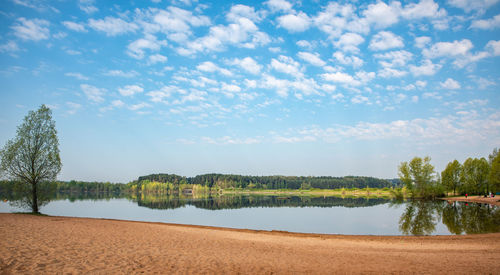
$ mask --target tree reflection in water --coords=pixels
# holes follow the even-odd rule
[[[437,224],[440,219],[447,227],[449,232],[453,234],[472,234],[500,232],[500,208],[487,204],[471,204],[459,202],[428,201],[416,200],[407,202],[405,210],[401,216],[399,222],[399,229],[402,234],[407,235],[429,235],[434,232]]]
[[[487,233],[500,232],[500,208],[487,204],[470,204],[462,202],[450,202],[443,208],[443,223],[447,226],[449,231],[454,234],[460,234],[464,233],[468,234]]]

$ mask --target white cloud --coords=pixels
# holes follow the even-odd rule
[[[81,52],[76,50],[69,49],[68,48],[65,52],[70,55],[81,55]]]
[[[9,41],[4,44],[1,44],[0,47],[0,52],[15,52],[20,50],[16,42],[12,41]]]
[[[242,59],[240,59],[236,58],[229,62],[229,64],[234,65],[236,65],[240,67],[244,70],[250,73],[255,74],[259,74],[261,70],[262,66],[258,64],[255,60],[250,57],[246,57]]]
[[[110,70],[104,73],[105,76],[112,76],[129,78],[138,76],[139,74],[139,73],[133,70],[131,71],[125,72],[121,70]]]
[[[454,57],[460,55],[464,55],[468,53],[469,50],[473,48],[473,45],[471,41],[467,39],[464,39],[460,41],[456,40],[452,42],[439,42],[431,46],[431,48],[422,50],[422,53],[425,57],[430,58],[445,57],[443,56]]]
[[[467,54],[464,56],[456,59],[453,63],[456,67],[461,68],[462,68],[471,63],[473,63],[490,56],[490,53],[489,53],[485,51],[480,51],[482,52],[478,52],[475,54]]]
[[[163,63],[167,61],[167,57],[159,54],[157,54],[149,56],[149,62],[150,64]]]
[[[71,115],[72,115],[76,113],[80,108],[81,110],[82,105],[80,104],[68,101],[67,103],[66,101],[66,104],[69,108],[70,109],[66,112]]]
[[[123,101],[119,100],[113,100],[111,104],[111,106],[116,107],[123,107],[125,105]]]
[[[416,86],[420,88],[423,88],[427,86],[427,82],[425,81],[417,80],[415,83]]]
[[[273,58],[270,65],[274,70],[288,74],[289,74],[296,77],[302,77],[303,75],[300,68],[300,64],[293,59],[293,58],[281,55],[280,55],[278,59]]]
[[[79,0],[79,8],[86,13],[89,14],[93,13],[98,11],[99,9],[93,5],[95,1],[93,0]]]
[[[300,11],[297,15],[293,14],[289,14],[281,16],[277,18],[278,24],[278,26],[284,28],[290,32],[292,33],[297,32],[302,32],[306,30],[310,27],[311,23],[311,21],[309,17],[304,13]]]
[[[452,90],[456,89],[460,89],[461,87],[461,85],[455,80],[451,78],[447,78],[445,82],[440,82],[440,86],[445,89]]]
[[[244,48],[253,49],[259,46],[268,44],[271,40],[267,34],[258,30],[258,28],[253,21],[245,17],[239,17],[236,21],[226,26],[222,25],[219,25],[211,27],[207,36],[201,37],[187,43],[185,47],[178,48],[177,51],[179,54],[187,56],[192,55],[198,52],[221,51],[225,50],[225,45],[228,44]]]
[[[280,79],[278,79],[273,76],[267,75],[268,74],[264,75],[263,80],[260,84],[261,84],[263,88],[275,90],[279,97],[287,97],[288,95],[288,90],[290,86],[288,80]]]
[[[261,21],[262,17],[260,12],[256,12],[254,8],[255,7],[252,7],[240,4],[237,4],[232,6],[230,11],[226,16],[227,20],[230,22],[234,22],[238,23],[241,18],[245,18],[250,20],[253,22],[257,22]]]
[[[292,5],[290,2],[283,0],[269,0],[264,3],[265,4],[269,7],[272,12],[282,11],[287,12],[292,10]]]
[[[399,104],[407,98],[408,97],[404,94],[400,93],[398,95],[397,93],[394,97],[394,100],[396,104]]]
[[[431,42],[431,38],[427,36],[423,36],[419,37],[415,37],[415,45],[416,47],[421,49],[425,47],[425,46]]]
[[[31,40],[36,41],[48,39],[50,35],[49,25],[51,24],[47,20],[39,19],[32,19],[30,20],[23,17],[17,19],[17,24],[11,27],[14,31],[14,34],[18,37],[24,40]]]
[[[144,90],[143,88],[137,85],[127,85],[121,88],[118,88],[119,93],[123,96],[133,96],[133,95],[138,93],[142,93]]]
[[[83,24],[69,21],[63,21],[62,24],[67,28],[74,31],[81,32],[87,32],[84,25]]]
[[[354,33],[344,33],[336,42],[335,40],[334,45],[338,48],[342,49],[343,51],[350,52],[355,52],[355,53],[359,52],[359,50],[357,46],[361,44],[365,41],[363,37],[358,34]]]
[[[411,60],[413,58],[413,54],[407,51],[403,50],[398,50],[400,51],[394,51],[388,52],[381,54],[376,54],[372,55],[377,59],[380,59],[379,63],[384,67],[391,67],[406,66],[407,62]]]
[[[377,3],[368,5],[367,9],[362,12],[368,22],[374,24],[376,28],[385,28],[390,26],[398,22],[399,12],[401,4],[398,2],[392,2],[390,6],[381,1]]]
[[[302,48],[310,49],[314,48],[314,45],[308,41],[304,40],[300,40],[296,42],[297,45]]]
[[[241,88],[238,86],[234,84],[228,84],[223,82],[221,86],[221,90],[226,93],[224,94],[229,97],[233,97],[234,96],[233,94],[241,91]]]
[[[370,42],[369,47],[371,50],[378,51],[385,50],[393,48],[399,48],[404,46],[403,39],[402,37],[398,36],[391,32],[387,31],[381,31],[372,37],[372,39]]]
[[[381,77],[386,78],[393,78],[402,77],[406,75],[409,72],[396,69],[389,67],[385,67],[380,70],[379,70],[377,74]]]
[[[333,73],[327,73],[321,74],[321,75],[324,80],[339,83],[355,86],[359,86],[361,83],[360,81],[355,79],[350,75],[346,73],[340,72],[337,72]]]
[[[308,136],[331,143],[336,143],[342,140],[383,140],[392,141],[399,140],[405,143],[411,142],[417,145],[449,145],[450,143],[457,144],[483,144],[488,141],[497,136],[500,129],[500,124],[498,120],[499,113],[497,112],[485,117],[481,119],[464,116],[418,118],[411,120],[396,120],[382,123],[360,122],[354,125],[334,125],[333,127],[321,128],[317,126],[296,130],[300,134],[296,137],[296,141],[305,136]]]
[[[135,32],[139,27],[135,23],[131,23],[127,22],[120,18],[116,18],[109,16],[102,19],[89,19],[88,25],[95,30],[105,32],[107,36],[114,36],[122,34],[129,32]]]
[[[466,11],[467,12],[476,11],[483,12],[490,7],[497,3],[500,0],[448,0],[448,3],[453,6],[460,8]]]
[[[355,104],[370,104],[369,98],[361,95],[358,95],[354,96],[351,100],[352,103]]]
[[[480,20],[473,20],[470,27],[473,28],[488,30],[494,29],[500,27],[500,14],[499,14],[490,19]]]
[[[151,107],[151,105],[147,103],[143,102],[140,103],[136,104],[135,104],[128,107],[130,110],[135,111],[145,108],[147,108]]]
[[[136,40],[128,45],[127,50],[127,54],[134,58],[138,59],[142,59],[143,58],[145,54],[144,50],[149,49],[147,50],[156,51],[160,50],[161,46],[166,46],[166,42],[164,41],[158,41],[155,36],[148,34],[146,34],[144,38],[141,38]]]
[[[100,103],[104,101],[104,100],[103,96],[106,91],[106,90],[102,88],[98,88],[94,86],[86,84],[81,84],[80,87],[83,92],[88,99],[96,103]]]
[[[319,67],[326,65],[326,62],[321,59],[318,53],[302,52],[297,53],[298,57],[314,66],[321,66]]]
[[[212,62],[208,61],[207,61],[200,63],[196,68],[197,70],[207,72],[218,72],[226,76],[231,76],[233,75],[232,72],[224,68],[222,68]]]
[[[376,75],[374,72],[371,72],[359,71],[355,73],[357,80],[358,78],[361,82],[366,83],[374,79]]]
[[[68,72],[69,73],[65,73],[65,76],[73,77],[79,80],[89,80],[89,78],[85,76],[80,73]]]
[[[411,3],[405,6],[401,12],[401,16],[409,20],[413,19],[430,18],[434,18],[446,16],[446,11],[443,9],[439,10],[439,5],[432,0],[422,0],[418,3]]]
[[[360,67],[364,64],[363,60],[356,56],[345,56],[342,52],[338,51],[334,53],[333,52],[333,57],[340,63],[344,65],[351,65],[356,68],[356,67]]]
[[[182,94],[186,93],[185,91],[178,87],[174,86],[163,86],[161,89],[152,91],[147,93],[147,96],[151,97],[151,101],[156,103],[159,102],[164,102],[164,99],[168,98],[173,94],[177,92]]]
[[[438,100],[441,100],[442,98],[443,97],[436,92],[425,92],[424,94],[423,92],[422,98],[426,99],[430,98]]]
[[[429,76],[434,75],[440,68],[441,70],[442,65],[438,64],[433,64],[431,60],[427,59],[421,62],[421,66],[410,65],[409,68],[413,75],[416,76],[422,76],[420,75]]]
[[[339,37],[344,31],[366,34],[370,31],[369,21],[364,18],[360,18],[356,15],[354,6],[350,4],[343,5],[333,1],[330,1],[328,5],[313,18],[314,24],[322,31],[328,34],[329,38],[331,39]]]
[[[500,55],[500,40],[496,41],[494,40],[490,40],[487,44],[485,48],[489,50],[492,54],[496,56]]]

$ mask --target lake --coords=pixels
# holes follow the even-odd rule
[[[43,214],[58,216],[85,217],[186,224],[261,230],[276,230],[309,233],[368,235],[443,235],[500,232],[500,207],[483,204],[469,204],[458,202],[450,203],[443,201],[395,201],[379,198],[374,199],[329,197],[286,197],[254,195],[226,195],[211,197],[195,198],[188,196],[144,196],[133,198],[80,195],[78,196],[59,196],[41,208]],[[0,212],[17,212],[23,210],[2,201],[0,205]]]

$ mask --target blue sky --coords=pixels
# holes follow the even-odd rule
[[[500,0],[398,1],[239,1],[120,1],[113,5],[108,1],[60,1],[4,0],[0,6],[0,145],[15,136],[15,130],[27,112],[45,104],[52,108],[58,131],[63,168],[59,179],[70,179],[127,182],[141,175],[163,172],[190,176],[210,172],[262,175],[357,175],[396,178],[398,164],[415,156],[429,156],[439,172],[450,160],[485,156],[500,145]]]

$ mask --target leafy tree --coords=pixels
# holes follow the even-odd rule
[[[479,159],[477,158],[468,158],[464,163],[462,168],[461,179],[464,185],[463,191],[470,193],[474,193],[479,194],[485,192],[489,192],[489,184],[487,179],[489,172],[489,166],[488,161],[484,158]]]
[[[404,183],[407,189],[413,197],[429,197],[437,195],[437,191],[436,188],[438,184],[435,180],[435,175],[434,166],[430,164],[431,158],[427,156],[423,159],[419,157],[415,157],[409,162],[402,162],[398,168],[400,180]]]
[[[489,153],[488,160],[491,166],[491,163],[492,165],[494,159],[499,155],[499,150],[498,148],[494,148],[492,153],[490,155]]]
[[[1,157],[0,170],[1,174],[12,180],[20,182],[31,187],[31,196],[26,196],[26,206],[30,207],[33,213],[39,213],[39,199],[41,196],[38,189],[42,182],[47,182],[54,181],[61,168],[61,162],[59,154],[57,132],[55,126],[55,121],[52,119],[51,110],[43,104],[37,111],[30,111],[24,119],[23,123],[17,128],[17,134],[15,138],[7,142],[4,148],[0,151]]]
[[[493,192],[497,192],[500,191],[500,154],[497,154],[493,159],[491,163],[491,167],[490,172],[488,177],[488,181],[490,185]]]
[[[453,190],[453,194],[455,195],[456,194],[456,190],[460,185],[461,183],[460,178],[462,167],[460,163],[456,160],[452,161],[454,162],[449,162],[446,167],[441,174],[442,182],[442,183],[447,189],[448,190]]]

